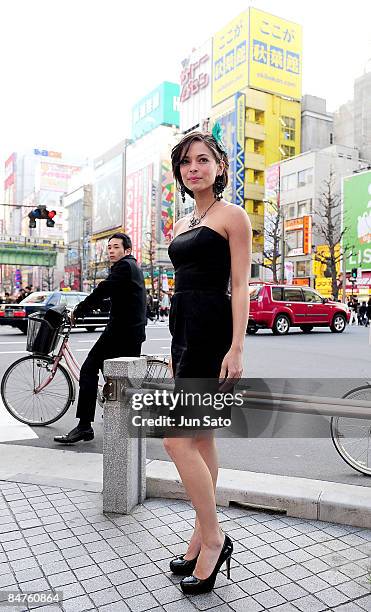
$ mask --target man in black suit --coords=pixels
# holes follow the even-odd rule
[[[65,435],[54,437],[55,442],[70,444],[82,440],[86,441],[94,439],[94,433],[91,424],[94,419],[98,384],[99,370],[103,370],[103,362],[107,359],[124,356],[140,356],[142,343],[145,339],[146,309],[146,293],[143,274],[135,259],[131,254],[132,244],[128,235],[121,233],[115,233],[108,241],[108,252],[110,260],[113,264],[106,280],[102,281],[86,299],[78,304],[73,313],[73,318],[79,317],[92,308],[102,305],[102,301],[107,298],[111,298],[111,307],[109,323],[89,353],[81,368],[79,385],[80,386],[76,417],[80,419],[77,427]]]

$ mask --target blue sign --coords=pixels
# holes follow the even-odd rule
[[[180,88],[179,84],[168,82],[163,82],[162,84],[139,101],[132,109],[132,138],[136,139],[151,131],[160,125],[167,125],[179,127],[179,102]]]

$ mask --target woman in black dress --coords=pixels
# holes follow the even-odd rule
[[[197,379],[197,385],[205,381],[205,389],[226,379],[239,379],[242,375],[243,348],[248,317],[249,297],[248,288],[251,260],[251,226],[245,209],[222,200],[222,193],[228,181],[228,161],[221,139],[210,134],[194,132],[186,135],[172,151],[173,172],[183,198],[186,191],[195,201],[194,212],[176,222],[174,229],[174,238],[169,247],[169,254],[175,269],[175,292],[171,304],[169,324],[172,337],[172,368],[176,386],[181,389],[183,379]],[[174,573],[185,576],[180,583],[183,591],[189,595],[211,591],[220,567],[226,560],[228,572],[233,546],[231,540],[220,531],[216,511],[215,492],[218,470],[216,447],[213,431],[207,431],[195,430],[192,436],[179,434],[164,439],[165,448],[175,464],[196,512],[195,529],[185,554],[173,560],[169,566]],[[231,299],[227,293],[229,280],[231,280]]]

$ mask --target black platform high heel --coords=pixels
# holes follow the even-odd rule
[[[213,571],[207,579],[200,579],[193,575],[184,578],[180,581],[180,585],[183,592],[188,595],[195,595],[210,592],[213,588],[219,571],[224,562],[226,562],[227,570],[227,578],[230,579],[230,565],[233,548],[233,544],[230,538],[226,534],[224,544],[219,557]]]
[[[194,559],[188,560],[184,559],[182,554],[182,556],[177,557],[170,562],[170,569],[173,574],[185,576],[190,576],[193,572],[195,568],[198,558],[198,554]]]

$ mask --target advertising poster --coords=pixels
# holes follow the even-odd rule
[[[245,95],[239,92],[229,101],[221,105],[214,111],[215,113],[212,118],[212,124],[219,123],[222,129],[222,140],[225,146],[229,161],[228,185],[224,191],[224,198],[229,201],[243,207],[244,205],[244,182],[245,170],[244,155],[245,133]]]
[[[95,169],[95,178],[93,188],[93,197],[92,232],[97,233],[122,226],[123,208],[123,164],[122,155],[119,155]]]
[[[75,174],[81,171],[81,167],[47,162],[40,162],[40,189],[45,190],[58,191],[62,193],[68,191],[70,178]]]
[[[211,107],[211,81],[212,59],[212,42],[211,39],[199,48],[193,51],[191,55],[182,61],[182,68],[180,76],[180,131],[185,131],[200,123],[204,119],[210,117]]]
[[[149,243],[149,235],[152,230],[151,216],[152,210],[151,202],[152,200],[152,188],[153,166],[151,165],[131,173],[126,179],[126,203],[125,226],[125,231],[131,238],[133,246],[133,253],[139,263],[149,263],[149,255],[145,245]]]
[[[367,171],[343,179],[343,194],[344,210],[343,225],[344,229],[343,246],[352,250],[352,255],[347,256],[346,269],[349,273],[352,268],[356,267],[366,271],[371,269],[371,171]]]
[[[175,186],[171,168],[171,162],[163,160],[161,166],[161,230],[160,234],[161,244],[165,245],[169,245],[173,238],[173,220],[175,200]]]
[[[213,58],[212,81],[212,100],[213,106],[225,100],[247,86],[248,82],[248,12],[244,12],[230,22],[213,37]]]
[[[302,27],[298,24],[288,21],[254,8],[250,8],[250,14],[249,65],[249,87],[300,100],[301,96],[302,66]]]

